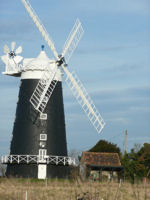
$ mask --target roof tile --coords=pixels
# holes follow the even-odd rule
[[[119,158],[118,153],[108,153],[92,152],[82,152],[81,162],[82,161],[83,163],[84,161],[86,165],[90,165],[105,166],[109,166],[120,167],[121,165]]]

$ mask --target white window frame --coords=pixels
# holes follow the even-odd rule
[[[42,141],[46,141],[47,139],[47,134],[40,134],[40,140]],[[42,138],[43,137],[45,138]]]
[[[47,149],[39,149],[39,162],[45,162],[45,158],[47,154]]]
[[[45,113],[40,113],[40,119],[43,120],[47,120],[47,114]]]

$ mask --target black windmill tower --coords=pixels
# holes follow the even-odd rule
[[[75,24],[64,46],[62,54],[60,56],[56,51],[54,45],[46,30],[38,18],[30,4],[25,0],[21,0],[30,16],[44,38],[56,58],[56,60],[49,59],[44,50],[44,46],[42,46],[42,50],[37,58],[27,58],[23,59],[21,56],[17,55],[23,51],[20,45],[14,52],[15,42],[12,42],[11,47],[11,52],[5,44],[4,49],[5,55],[1,57],[6,66],[6,70],[3,74],[19,77],[21,77],[21,81],[15,119],[9,156],[2,156],[2,163],[7,164],[6,174],[7,176],[28,177],[33,177],[41,179],[49,177],[63,177],[67,176],[68,166],[75,164],[75,160],[67,155],[67,146],[63,100],[62,87],[62,77],[64,73],[66,76],[66,82],[77,100],[98,132],[101,132],[105,124],[102,118],[81,82],[75,73],[70,73],[67,68],[67,64],[80,39],[83,34],[83,29],[79,20],[77,19]]]

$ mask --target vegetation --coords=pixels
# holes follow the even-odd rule
[[[145,177],[150,179],[150,144],[146,143],[144,143],[144,144],[141,148],[137,148],[137,145],[135,145],[133,149],[131,149],[130,153],[126,153],[123,155],[121,160],[125,170],[125,177],[131,179],[131,180],[134,184],[135,179],[143,179]]]
[[[125,182],[121,183],[105,182],[94,182],[92,181],[82,182],[78,179],[73,181],[65,180],[51,180],[49,179],[44,181],[40,181],[36,179],[28,179],[0,178],[0,199],[5,200],[19,200],[23,199],[28,200],[81,200],[150,200],[150,184],[146,183],[134,184],[127,183]]]
[[[118,153],[120,156],[120,148],[116,146],[118,145],[112,143],[105,140],[100,140],[96,145],[89,150],[91,152],[107,152],[111,153],[109,152]]]

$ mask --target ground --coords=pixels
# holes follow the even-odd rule
[[[74,180],[56,180],[58,179],[52,180],[48,179],[48,180],[41,181],[34,179],[24,179],[8,178],[10,179],[4,178],[0,178],[0,199],[5,200],[62,200],[150,200],[150,183],[137,183],[133,185],[129,183],[125,182],[120,183],[108,182],[96,182],[90,181],[82,182],[78,179]]]

